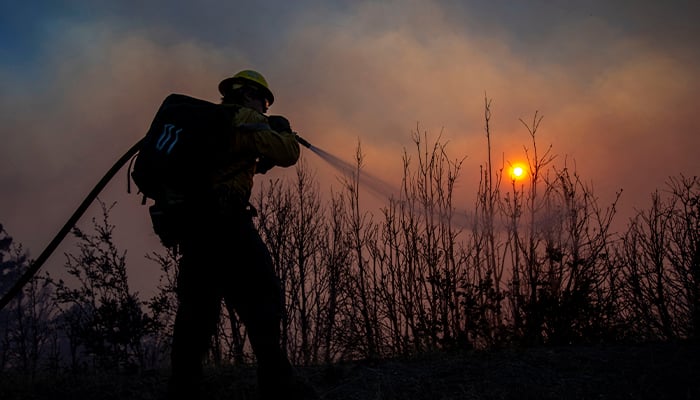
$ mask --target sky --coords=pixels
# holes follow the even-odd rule
[[[484,114],[485,99],[491,100],[491,136],[494,159],[499,164],[521,161],[533,143],[522,121],[531,122],[535,114],[543,118],[536,136],[538,151],[551,147],[556,166],[573,168],[593,189],[603,208],[623,189],[618,208],[622,219],[649,205],[652,191],[664,189],[669,176],[698,175],[700,68],[700,1],[597,0],[579,1],[532,0],[338,1],[295,0],[243,1],[151,1],[71,0],[16,2],[2,0],[0,10],[0,225],[34,257],[38,255],[110,166],[144,134],[158,105],[167,94],[176,92],[218,102],[217,82],[242,69],[255,69],[264,74],[277,98],[269,113],[286,115],[295,130],[316,146],[340,158],[352,161],[358,142],[365,156],[363,167],[385,181],[399,183],[403,151],[413,152],[412,135],[416,131],[447,143],[450,159],[465,159],[457,188],[467,210],[479,179],[479,169],[487,160]],[[105,204],[117,203],[110,215],[120,246],[127,250],[137,290],[148,290],[154,268],[142,255],[160,249],[138,195],[126,193],[127,175],[124,169],[100,195]],[[313,153],[305,151],[301,160],[316,172],[322,189],[338,188],[337,176]],[[55,254],[49,271],[59,268],[71,246],[64,243]],[[259,178],[294,179],[292,168]],[[100,209],[94,205],[79,225],[87,228]]]

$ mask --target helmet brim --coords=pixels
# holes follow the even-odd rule
[[[274,101],[274,96],[270,90],[264,86],[250,80],[232,77],[223,80],[218,84],[218,89],[221,95],[224,96],[232,89],[234,84],[237,83],[254,86],[255,87],[263,92],[268,103],[270,106]]]

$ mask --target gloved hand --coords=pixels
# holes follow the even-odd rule
[[[268,122],[272,130],[279,132],[286,132],[293,133],[290,123],[288,119],[283,116],[279,115],[272,115],[268,117]]]

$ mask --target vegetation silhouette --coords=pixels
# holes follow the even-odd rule
[[[529,349],[541,365],[576,346],[604,358],[595,349],[616,349],[611,355],[629,361],[619,346],[635,343],[653,343],[652,347],[632,347],[648,363],[662,346],[689,346],[676,353],[679,380],[694,363],[700,321],[700,178],[680,176],[669,178],[665,189],[652,193],[650,209],[638,211],[622,233],[611,231],[621,194],[610,204],[601,207],[591,187],[566,162],[558,166],[550,148],[542,152],[536,140],[543,119],[537,112],[525,126],[531,141],[525,149],[529,177],[523,184],[508,180],[505,165],[492,165],[490,137],[491,101],[485,98],[485,132],[489,162],[483,163],[469,220],[460,219],[468,207],[455,201],[455,184],[462,175],[462,160],[450,158],[448,145],[416,130],[413,136],[415,153],[404,152],[402,183],[377,214],[363,207],[362,153],[358,145],[354,172],[343,178],[340,192],[322,193],[311,169],[301,162],[293,179],[263,181],[255,200],[259,215],[257,222],[284,284],[286,316],[283,321],[283,340],[293,362],[306,367],[311,380],[326,388],[326,398],[354,398],[347,394],[334,397],[333,381],[342,387],[355,372],[398,359],[420,359],[431,354],[467,354],[454,368],[470,368],[469,359],[479,360],[484,349],[507,358],[519,355],[504,348]],[[128,289],[124,254],[114,246],[108,210],[103,204],[104,218],[93,222],[93,235],[74,229],[78,252],[67,255],[67,267],[76,282],[63,282],[48,275],[35,277],[0,315],[0,369],[5,376],[30,377],[32,382],[69,373],[149,376],[159,385],[158,370],[165,369],[175,304],[171,289],[177,273],[177,254],[165,252],[148,256],[162,269],[157,292],[151,299],[141,299]],[[245,379],[247,366],[254,363],[245,329],[234,317],[229,324],[222,321],[207,361],[209,368]],[[2,289],[28,267],[26,258],[4,230],[0,239]],[[584,357],[590,365],[560,365],[590,374],[594,360]],[[23,386],[13,389],[3,382],[0,393],[17,393]],[[397,393],[374,393],[376,398],[398,398]],[[478,382],[464,378],[465,391]],[[688,393],[698,395],[697,386],[687,386]],[[246,398],[246,387],[238,387],[240,398]],[[414,391],[415,399],[428,396]],[[535,388],[547,384],[533,380]],[[515,375],[527,371],[511,369]]]

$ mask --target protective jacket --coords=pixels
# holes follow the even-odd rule
[[[253,109],[236,105],[227,105],[223,105],[231,108],[233,117],[232,122],[235,134],[230,135],[226,148],[220,155],[221,159],[216,161],[211,183],[214,198],[218,213],[225,215],[237,212],[241,206],[247,205],[251,195],[254,175],[258,173],[263,173],[275,166],[288,167],[296,163],[300,154],[300,148],[293,132],[277,132],[270,127],[266,116]]]

